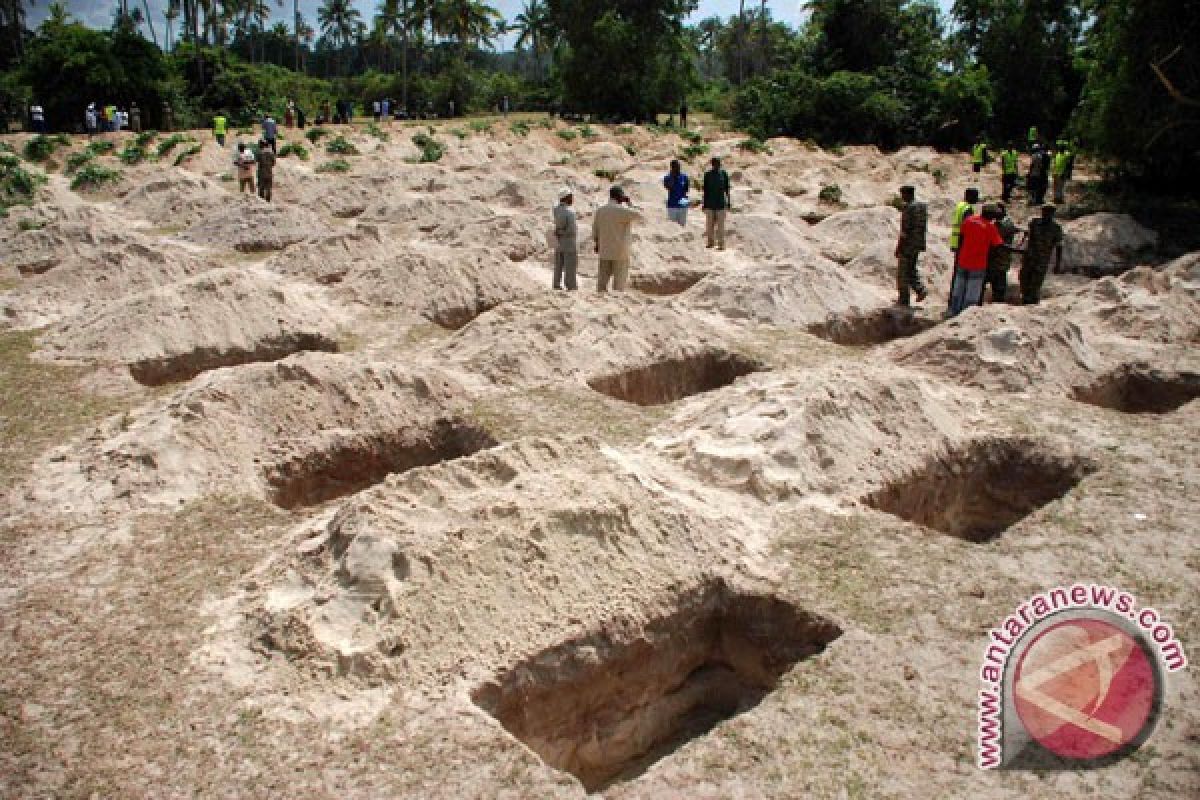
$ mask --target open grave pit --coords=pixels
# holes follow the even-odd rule
[[[1073,399],[1079,402],[1130,414],[1165,414],[1175,411],[1200,396],[1200,374],[1192,372],[1173,372],[1136,364],[1124,366],[1104,375],[1089,385],[1076,388],[1073,393]]]
[[[643,624],[605,624],[603,631],[567,641],[519,663],[473,693],[473,700],[552,767],[573,774],[590,793],[632,779],[691,740],[705,735],[722,721],[752,709],[776,688],[782,676],[800,661],[820,653],[843,632],[837,625],[775,596],[740,593],[718,580],[681,594],[670,611]]]
[[[865,313],[854,312],[832,315],[825,321],[808,327],[809,333],[836,344],[846,346],[869,346],[883,344],[898,339],[910,337],[928,330],[937,324],[936,320],[916,315],[911,309],[899,308],[885,308]]]
[[[866,505],[913,523],[974,543],[990,542],[1028,515],[1064,496],[1096,467],[1086,459],[1059,454],[1034,440],[989,438],[971,441],[930,459],[924,465],[863,498]]]
[[[591,379],[587,382],[590,388],[615,399],[640,406],[652,406],[669,404],[690,396],[730,386],[740,377],[765,370],[765,365],[742,355],[721,350],[707,350],[697,354],[672,358]]]

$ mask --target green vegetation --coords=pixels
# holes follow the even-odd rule
[[[818,194],[818,198],[821,203],[831,205],[842,205],[842,191],[839,185],[836,184],[824,185]]]
[[[457,138],[462,141],[468,138],[470,134],[467,130],[460,128],[454,128],[450,129],[449,133]]]
[[[5,211],[13,205],[26,205],[32,202],[39,187],[46,182],[46,177],[41,172],[31,172],[22,165],[16,156],[8,152],[0,153],[0,211]]]
[[[284,158],[295,155],[300,161],[307,161],[309,158],[309,152],[303,145],[297,142],[289,142],[280,147],[278,154],[280,158]]]
[[[700,144],[690,144],[681,149],[679,153],[679,158],[684,161],[692,162],[706,155],[709,151],[709,146],[702,143]]]
[[[491,122],[484,120],[471,120],[468,125],[471,131],[477,134],[481,134],[490,132],[492,126]]]
[[[136,146],[143,149],[147,148],[154,139],[158,136],[158,132],[154,130],[149,130],[139,133],[135,138],[135,142]]]
[[[98,139],[93,141],[88,144],[86,149],[97,155],[102,155],[112,153],[115,149],[115,143],[110,140],[102,140]]]
[[[741,151],[757,154],[768,154],[772,151],[762,140],[755,138],[750,138],[740,142],[738,146]]]
[[[390,138],[389,134],[382,129],[378,124],[371,122],[366,126],[366,133],[383,142],[387,142]]]
[[[444,154],[444,146],[431,136],[425,133],[418,133],[412,137],[412,141],[420,149],[420,154],[417,159],[418,163],[433,163],[439,161]]]
[[[343,159],[334,159],[318,166],[315,171],[318,173],[345,173],[350,171],[351,165]]]
[[[119,171],[92,163],[84,166],[76,172],[71,184],[71,188],[77,191],[97,189],[109,184],[116,183],[122,178]]]
[[[576,139],[578,135],[575,130],[568,129],[565,129],[557,131],[558,136],[565,141],[572,141]]]
[[[315,145],[318,143],[321,138],[330,135],[328,129],[321,127],[316,127],[308,129],[305,135],[309,142]]]
[[[699,132],[688,129],[683,129],[679,134],[684,140],[692,144],[699,144],[703,142],[703,137]]]
[[[44,220],[36,219],[26,217],[19,220],[18,225],[18,229],[23,232],[39,230],[45,227],[46,223]]]
[[[146,152],[144,148],[136,143],[130,143],[118,154],[118,158],[125,164],[130,166],[139,164],[146,159]]]
[[[510,124],[510,131],[517,136],[524,137],[528,136],[530,131],[530,127],[528,123],[524,121],[516,121]]]
[[[41,162],[46,160],[54,153],[58,146],[57,140],[51,137],[43,135],[36,135],[28,140],[23,149],[23,153],[26,160],[34,162]]]
[[[594,138],[598,135],[592,127],[588,125],[584,125],[579,127],[578,131],[580,136],[586,139]]]
[[[179,152],[175,159],[174,164],[177,167],[182,165],[192,157],[200,153],[202,149],[202,145],[198,142],[194,142],[186,148]]]
[[[89,148],[84,148],[83,150],[70,154],[67,158],[65,163],[64,172],[68,174],[74,173],[94,159],[96,154]]]
[[[629,135],[634,133],[635,129],[633,126],[625,125],[621,125],[616,130],[617,135]]]
[[[615,182],[618,173],[614,170],[597,169],[593,171],[595,176],[609,182]]]
[[[172,150],[178,145],[187,142],[195,141],[191,137],[183,134],[176,133],[160,141],[156,148],[156,154],[157,158],[162,159],[169,155]]]
[[[342,135],[338,135],[328,142],[326,146],[326,152],[332,155],[358,155],[359,151],[354,144],[350,142]]]

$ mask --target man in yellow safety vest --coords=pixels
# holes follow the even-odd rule
[[[1052,162],[1053,195],[1055,204],[1065,204],[1065,194],[1069,171],[1072,160],[1072,154],[1066,142],[1061,140]]]
[[[1013,190],[1017,185],[1019,173],[1019,154],[1016,148],[1010,145],[1001,153],[1002,177],[1002,197],[1004,204],[1011,201]]]
[[[972,150],[972,165],[974,173],[980,173],[988,162],[988,144],[981,138],[974,146]]]

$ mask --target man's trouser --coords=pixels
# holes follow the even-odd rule
[[[984,288],[990,286],[992,291],[992,303],[1001,303],[1006,302],[1007,296],[1007,273],[1010,266],[1006,264],[1001,266],[989,266],[985,274]]]
[[[725,227],[727,210],[705,210],[706,224],[706,229],[705,233],[707,246],[711,247],[715,245],[722,248],[725,246]]]
[[[577,268],[578,256],[577,249],[573,246],[569,249],[567,248],[556,250],[553,283],[554,289],[565,288],[572,291],[577,289]]]
[[[981,304],[985,275],[985,270],[967,270],[956,266],[950,302],[950,316],[956,316],[968,307]]]
[[[973,163],[973,173],[980,173],[984,165],[980,163]]]
[[[1055,204],[1061,204],[1065,203],[1065,196],[1066,180],[1065,176],[1060,176],[1056,175],[1053,179],[1053,195]]]
[[[910,289],[920,296],[927,293],[919,275],[918,266],[919,253],[903,253],[898,257],[897,274],[897,288],[900,305],[910,305]]]
[[[248,190],[253,194],[255,190],[255,183],[253,178],[239,178],[239,193]]]
[[[1016,186],[1018,177],[1016,174],[1006,174],[1002,176],[1002,200],[1007,203],[1011,200],[1013,191]]]
[[[629,262],[625,260],[612,260],[600,259],[597,281],[597,292],[606,292],[611,277],[613,290],[622,292],[626,288],[629,272]]]
[[[1019,274],[1019,278],[1023,305],[1037,305],[1040,301],[1040,295],[1048,267],[1048,263],[1036,264],[1024,259]]]
[[[264,180],[261,176],[258,181],[258,195],[264,200],[271,203],[272,197],[273,180]]]
[[[681,226],[686,226],[687,221],[688,209],[687,207],[680,207],[678,208],[668,208],[667,213],[669,220]]]
[[[1048,179],[1044,176],[1039,177],[1034,177],[1029,179],[1029,205],[1038,206],[1044,204],[1048,185]]]
[[[215,138],[218,144],[223,148],[225,144],[225,134],[215,134]]]

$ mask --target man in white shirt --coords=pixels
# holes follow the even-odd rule
[[[632,206],[632,202],[619,185],[610,189],[610,201],[596,211],[593,222],[593,236],[596,252],[599,256],[599,266],[597,282],[597,292],[606,292],[611,278],[614,291],[623,291],[627,286],[632,250],[632,225],[645,221],[643,215]]]
[[[576,274],[578,255],[576,212],[572,209],[573,201],[573,191],[568,187],[564,187],[558,192],[559,203],[554,210],[555,263],[553,285],[554,290],[566,289],[574,292],[577,288]]]

